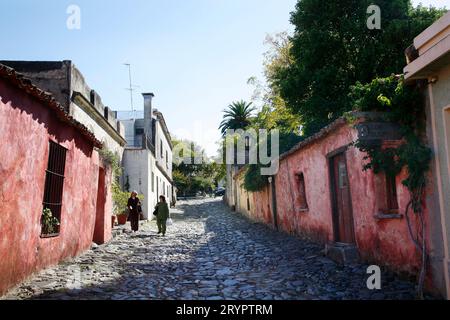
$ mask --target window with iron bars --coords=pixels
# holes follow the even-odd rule
[[[66,160],[66,156],[67,150],[58,144],[50,140],[48,166],[46,172],[45,186],[43,204],[44,209],[50,209],[52,213],[53,217],[57,218],[60,223],[61,221],[61,216],[62,200],[64,183],[64,179]],[[55,233],[59,234],[60,230],[60,226],[58,226]]]

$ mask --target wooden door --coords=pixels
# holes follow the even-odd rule
[[[354,227],[349,180],[345,153],[341,153],[330,159],[332,195],[333,201],[333,220],[335,236],[335,241],[345,243],[355,243]]]

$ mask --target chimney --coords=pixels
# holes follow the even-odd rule
[[[144,133],[151,142],[152,140],[152,112],[153,114],[152,105],[152,100],[155,94],[151,93],[143,93],[144,101]]]

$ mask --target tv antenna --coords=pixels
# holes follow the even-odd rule
[[[131,64],[127,63],[122,64],[127,67],[128,67],[129,75],[129,88],[126,88],[126,90],[130,92],[130,99],[131,107],[131,111],[133,112],[137,111],[134,108],[133,93],[135,90],[135,89],[139,87],[132,84],[132,77],[131,68]]]

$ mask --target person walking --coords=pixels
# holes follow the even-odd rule
[[[128,208],[130,211],[130,216],[131,228],[133,232],[137,232],[139,229],[140,212],[141,204],[140,199],[137,197],[138,195],[137,191],[132,191],[131,196],[128,200]]]
[[[155,209],[157,218],[158,234],[162,234],[164,237],[166,233],[166,229],[167,221],[169,217],[169,209],[168,205],[164,196],[159,196],[160,202],[156,205]]]

